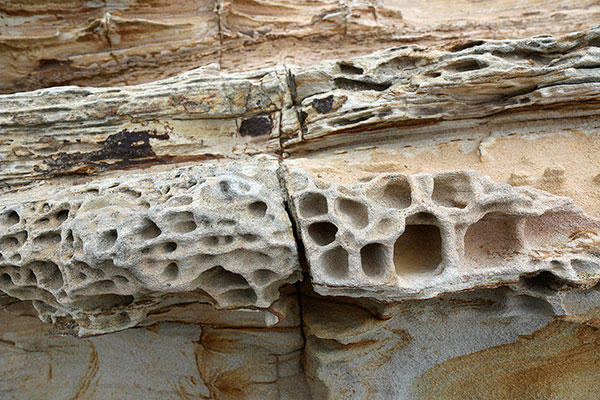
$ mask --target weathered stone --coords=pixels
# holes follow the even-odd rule
[[[80,334],[98,333],[117,330],[136,325],[153,309],[164,305],[171,293],[189,292],[221,308],[246,307],[268,308],[279,296],[279,289],[283,284],[295,282],[299,277],[298,259],[289,219],[284,207],[277,174],[278,163],[265,161],[257,163],[220,165],[183,168],[165,172],[135,174],[126,178],[108,178],[65,189],[47,185],[5,196],[0,211],[0,288],[10,295],[25,300],[33,300],[44,321],[55,321],[68,315],[77,323]]]
[[[289,171],[288,185],[294,205],[294,212],[305,247],[315,290],[321,294],[371,297],[387,301],[432,297],[445,293],[477,288],[498,286],[516,281],[521,277],[547,271],[575,285],[595,285],[600,278],[599,236],[600,220],[588,217],[568,199],[525,187],[514,188],[507,184],[496,183],[472,171],[455,171],[409,175],[399,174],[375,174],[365,181],[348,185],[316,178],[298,167]]]
[[[11,49],[0,57],[7,74],[0,78],[0,92],[64,84],[95,84],[109,88],[57,87],[0,96],[0,398],[408,399],[455,398],[598,398],[598,310],[600,306],[600,207],[599,28],[592,28],[599,5],[566,1],[544,4],[506,1],[450,4],[442,0],[419,5],[414,2],[319,1],[303,3],[220,0],[214,3],[156,2],[150,8],[138,2],[41,7],[37,3],[1,5],[0,43]],[[136,85],[208,62],[218,62],[167,79]]]

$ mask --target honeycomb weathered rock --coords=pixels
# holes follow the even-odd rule
[[[44,319],[53,320],[61,316],[71,315],[85,332],[120,329],[140,322],[153,305],[171,293],[194,292],[221,308],[250,307],[266,308],[278,298],[280,285],[298,280],[299,275],[296,248],[277,178],[277,162],[252,163],[184,168],[162,173],[134,175],[125,179],[107,179],[56,191],[44,186],[4,198],[0,214],[0,289],[11,296],[34,301]],[[112,318],[109,324],[99,321]]]
[[[577,285],[594,285],[600,278],[600,255],[598,251],[600,221],[587,216],[569,199],[526,187],[514,188],[507,184],[497,183],[474,171],[447,171],[408,175],[396,173],[379,173],[362,182],[344,184],[315,177],[301,168],[292,168],[287,178],[296,216],[306,251],[315,290],[321,294],[371,297],[386,301],[433,297],[446,292],[454,292],[481,287],[491,287],[518,281],[547,270],[559,278]]]

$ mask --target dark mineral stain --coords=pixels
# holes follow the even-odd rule
[[[93,165],[98,161],[113,160],[120,160],[124,161],[156,156],[150,144],[150,139],[169,140],[168,134],[159,134],[155,132],[143,131],[130,132],[125,129],[113,135],[109,136],[106,140],[97,143],[103,146],[100,150],[84,153],[79,152],[71,153],[66,153],[62,152],[50,157],[46,161],[51,168],[61,170],[84,164]]]
[[[329,112],[332,108],[334,95],[329,96],[322,99],[317,99],[313,100],[312,105],[316,110],[323,114]]]
[[[138,163],[143,159],[156,156],[150,144],[150,139],[169,140],[169,135],[165,133],[161,134],[151,131],[140,131],[130,132],[125,129],[113,135],[109,136],[106,140],[97,142],[103,147],[100,150],[83,153],[79,152],[69,153],[61,152],[48,157],[45,161],[47,165],[52,172],[64,172],[79,167],[84,169],[105,169],[111,166],[117,166],[121,168]]]
[[[273,124],[270,118],[265,116],[260,116],[246,119],[242,121],[240,128],[240,134],[243,136],[250,136],[254,137],[262,135],[269,134],[273,128]]]

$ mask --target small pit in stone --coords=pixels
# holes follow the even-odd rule
[[[56,214],[56,218],[59,222],[63,222],[68,218],[69,214],[69,210],[65,209],[60,211]]]
[[[253,281],[260,285],[265,285],[271,282],[277,278],[277,274],[274,272],[270,270],[266,269],[258,269],[260,270],[256,270],[253,274]]]
[[[370,277],[376,277],[381,276],[385,273],[387,261],[385,246],[379,243],[373,243],[365,246],[360,250],[361,258],[361,265],[365,274]]]
[[[341,278],[347,276],[349,268],[348,255],[347,251],[341,247],[338,246],[324,253],[321,257],[321,263],[323,268],[327,275],[333,278]]]
[[[451,173],[440,175],[434,177],[434,184],[432,196],[433,201],[439,205],[446,207],[461,208],[465,208],[473,200],[475,196],[469,176],[461,173]]]
[[[140,235],[145,239],[152,239],[157,237],[162,233],[159,227],[151,220],[147,218],[143,220],[140,230]]]
[[[336,201],[336,210],[342,220],[343,220],[353,227],[358,228],[363,228],[367,226],[369,221],[368,212],[368,208],[360,202],[346,198],[338,198]]]
[[[168,253],[174,252],[177,248],[177,243],[173,242],[165,242],[163,246],[164,251]]]
[[[173,280],[177,278],[179,274],[179,269],[178,265],[174,262],[172,262],[167,265],[163,272],[163,275],[166,279]]]
[[[249,203],[248,209],[251,215],[252,215],[259,218],[265,216],[267,209],[267,204],[261,201],[256,201],[250,204]]]
[[[399,209],[408,208],[411,204],[411,189],[407,179],[403,177],[404,178],[397,179],[387,184],[384,189],[383,194],[383,199],[390,207]]]
[[[118,238],[118,234],[116,230],[112,228],[112,230],[107,231],[102,234],[100,239],[99,246],[101,250],[107,250],[113,247],[116,242]]]
[[[194,231],[197,227],[194,217],[193,213],[188,211],[183,211],[174,213],[169,216],[169,221],[172,225],[171,226],[171,231],[178,233],[188,233]]]
[[[300,214],[304,217],[308,218],[321,215],[327,214],[328,212],[327,200],[322,194],[316,193],[307,193],[299,202],[299,208]]]
[[[402,209],[406,208],[410,206],[412,197],[410,184],[405,176],[393,176],[387,177],[386,182],[382,185],[378,185],[370,189],[367,193],[369,198],[389,208]]]
[[[465,255],[479,265],[490,265],[494,266],[504,264],[509,257],[516,255],[522,248],[522,243],[519,232],[519,224],[522,218],[515,216],[505,215],[497,213],[489,213],[468,228],[465,235],[464,240]]]
[[[329,222],[317,222],[310,225],[308,229],[308,233],[311,239],[317,244],[321,246],[325,246],[333,242],[335,238],[338,228],[333,224]]]
[[[434,225],[406,225],[404,232],[395,242],[393,259],[396,271],[400,275],[416,273],[426,273],[435,271],[442,261],[442,241],[440,229]]]

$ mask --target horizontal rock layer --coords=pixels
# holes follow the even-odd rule
[[[223,69],[239,71],[285,62],[307,65],[323,60],[368,53],[374,50],[412,43],[452,47],[469,38],[521,38],[543,33],[557,34],[590,28],[597,24],[600,8],[595,1],[547,1],[542,9],[536,2],[462,0],[458,3],[439,0],[423,4],[405,0],[358,0],[295,2],[290,1],[200,0],[155,1],[151,2],[115,0],[110,2],[72,1],[51,4],[40,0],[25,2],[6,2],[0,6],[0,49],[0,64],[4,72],[0,80],[0,93],[37,89],[43,87],[70,84],[100,86],[130,85],[160,79],[216,61]]]
[[[360,57],[300,65],[287,62],[257,71],[231,74],[210,66],[155,83],[106,89],[66,87],[0,96],[0,372],[0,397],[17,398],[183,398],[387,399],[392,398],[588,398],[597,394],[600,180],[598,98],[598,29],[556,37],[542,36],[527,39],[457,43],[451,36],[437,49],[401,46]],[[217,2],[215,11],[197,12],[197,26],[153,27],[156,41],[176,29],[184,36],[204,25],[208,36],[217,34],[223,70],[228,59],[227,40],[236,35],[256,47],[285,41],[291,25],[295,36],[310,35],[311,25],[355,36],[355,27],[398,17],[392,4],[321,3],[265,7],[264,14],[248,20],[247,7],[260,12],[258,4]],[[139,13],[134,24],[116,2],[94,22],[95,4],[86,2],[90,35],[76,42],[98,45],[93,35],[106,35],[116,50],[125,25],[132,29],[150,23]],[[596,5],[577,5],[563,10],[575,26],[588,24]],[[531,31],[564,18],[543,13],[523,16],[523,23],[538,21]],[[189,12],[184,2],[145,10],[149,14]],[[130,61],[129,74],[105,76],[106,84],[135,75],[153,77]],[[63,82],[73,77],[55,74],[65,66],[47,60],[45,72]],[[435,1],[421,17],[423,26],[444,5]],[[461,24],[465,36],[493,23]],[[116,62],[131,49],[124,47],[106,54]],[[345,46],[322,54],[353,53]],[[406,24],[416,16],[404,4]],[[280,16],[269,25],[269,13],[276,9]],[[459,12],[446,17],[458,27]],[[82,81],[95,80],[93,69]]]

